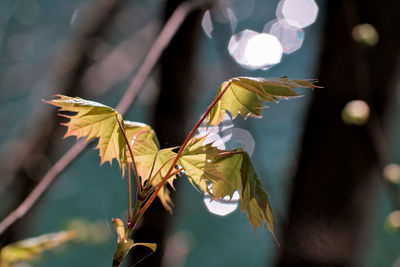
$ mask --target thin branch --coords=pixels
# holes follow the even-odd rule
[[[164,50],[167,46],[178,29],[182,24],[187,15],[194,9],[212,1],[199,1],[194,4],[185,2],[179,5],[175,12],[172,15],[151,47],[145,59],[138,72],[133,79],[129,87],[116,108],[122,114],[126,113],[126,112],[132,103],[139,90],[155,65]],[[70,148],[50,169],[24,201],[13,211],[5,218],[0,223],[0,235],[19,219],[23,217],[38,200],[41,196],[60,173],[65,170],[80,153],[87,147],[87,143],[79,142]]]
[[[116,108],[120,113],[125,113],[128,109],[133,99],[143,84],[160,57],[162,53],[166,48],[188,15],[195,9],[205,4],[213,2],[210,0],[204,0],[202,1],[187,1],[180,4],[176,9],[168,20],[158,36],[151,47],[149,52],[143,62],[135,77],[130,84],[130,85],[126,94]]]
[[[87,143],[80,141],[74,145],[59,159],[55,165],[53,165],[39,183],[22,203],[12,212],[0,223],[0,234],[2,233],[9,227],[17,220],[24,216],[32,207],[37,201],[43,193],[47,190],[50,185],[54,180],[68,165],[72,163],[83,150],[87,147]]]

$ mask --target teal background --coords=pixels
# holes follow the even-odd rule
[[[27,0],[23,1],[4,0],[0,3],[0,153],[4,161],[13,144],[23,141],[27,133],[45,125],[36,125],[36,118],[51,108],[39,101],[58,92],[52,86],[51,74],[56,62],[55,57],[61,46],[67,45],[78,30],[69,24],[74,11],[87,1],[76,0],[64,1]],[[126,217],[126,188],[116,164],[99,166],[98,152],[90,148],[57,179],[35,208],[29,226],[25,229],[27,237],[63,230],[73,218],[82,218],[92,223],[97,222],[103,225],[97,233],[106,241],[98,243],[91,241],[75,243],[45,254],[44,258],[33,266],[109,266],[114,250],[116,236],[110,222],[115,217]],[[186,181],[181,181],[169,235],[182,234],[186,239],[189,250],[184,267],[213,266],[245,267],[273,266],[278,247],[266,229],[255,235],[245,216],[237,210],[228,216],[220,217],[209,213],[203,203],[203,197]],[[280,227],[284,221],[291,180],[296,168],[298,151],[307,108],[313,91],[303,91],[305,97],[269,106],[260,120],[234,120],[235,124],[250,131],[256,141],[256,148],[252,158],[256,170],[269,194],[276,221],[278,240]],[[293,54],[285,55],[281,63],[266,71],[248,71],[237,66],[228,55],[226,38],[217,37],[226,35],[226,26],[220,25],[216,30],[214,39],[208,39],[203,32],[199,31],[202,36],[198,58],[197,71],[193,88],[188,88],[188,101],[193,102],[191,126],[205,109],[214,96],[221,82],[232,76],[245,76],[307,78],[315,77],[321,44],[320,40],[323,33],[324,1],[317,1],[321,10],[316,23],[305,29],[305,38],[302,48]],[[368,253],[364,256],[366,266],[393,266],[399,257],[400,235],[387,233],[383,226],[385,218],[391,210],[389,198],[382,187],[377,207],[370,207],[376,210]],[[126,9],[133,14],[139,14],[129,31],[133,33],[152,21],[159,22],[159,17],[164,1],[151,0],[129,3]],[[257,0],[255,12],[250,18],[239,22],[237,32],[247,28],[261,32],[265,23],[275,18],[274,11],[278,1],[265,1]],[[32,39],[32,47],[19,58],[11,57],[8,45],[10,38],[18,32],[28,33]],[[126,119],[151,123],[151,104],[138,100],[125,117]],[[400,144],[396,139],[399,129],[400,108],[396,107],[390,139],[392,160],[396,162],[400,160]],[[128,84],[129,80],[120,83],[107,93],[97,96],[95,100],[111,106],[115,105]],[[110,32],[106,40],[114,46],[126,37],[123,31]],[[21,24],[17,16],[34,17],[37,11],[37,17],[30,24]],[[67,148],[74,142],[73,138],[59,141]],[[12,192],[4,192],[3,202],[12,197]]]

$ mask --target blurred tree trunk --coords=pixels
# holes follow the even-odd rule
[[[158,136],[161,146],[179,146],[184,140],[188,132],[186,130],[186,123],[188,119],[190,98],[188,93],[192,82],[194,71],[194,58],[197,46],[199,34],[201,18],[201,12],[198,10],[189,15],[163,54],[161,61],[161,69],[160,94],[156,105],[154,117],[154,128]],[[154,254],[139,263],[134,265],[138,267],[143,266],[161,266],[161,262],[164,252],[165,235],[168,229],[171,217],[157,198],[146,212],[143,217],[138,229],[134,232],[134,238],[135,242],[154,242],[158,245],[157,250]],[[166,2],[165,15],[165,22],[182,1],[183,0],[170,0]],[[132,254],[134,263],[138,262],[149,254],[149,250],[141,247],[135,247]],[[178,181],[174,181],[177,189]]]
[[[354,0],[343,0],[339,1],[328,1],[322,56],[320,60],[319,83],[323,88],[314,91],[304,134],[299,166],[294,181],[287,223],[283,231],[282,246],[277,266],[363,266],[362,258],[368,243],[371,220],[375,213],[376,196],[382,164],[382,153],[385,149],[379,136],[384,136],[385,123],[388,118],[391,103],[394,98],[398,59],[400,50],[399,20],[400,12],[400,1]],[[370,120],[363,126],[350,126],[343,123],[341,117],[342,110],[346,103],[359,98],[367,102],[371,110]],[[380,36],[377,46],[369,46],[353,41],[352,32],[355,25],[364,23],[373,24]]]

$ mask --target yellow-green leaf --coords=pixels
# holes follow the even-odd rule
[[[212,185],[212,193],[213,197],[218,198],[222,198],[226,196],[232,197],[235,191],[241,189],[241,169],[243,158],[242,154],[230,154],[232,155],[219,157],[217,161],[219,165],[219,170],[222,174],[225,180],[220,180],[213,184]]]
[[[228,85],[228,88],[212,109],[206,119],[209,125],[216,126],[222,121],[225,114],[228,110],[234,119],[239,114],[245,118],[250,117],[260,118],[262,114],[263,104],[265,102],[278,102],[279,99],[286,99],[298,96],[294,89],[300,87],[316,87],[314,84],[315,80],[291,80],[285,77],[283,78],[268,80],[263,78],[237,77],[224,82],[220,88],[217,95],[221,93],[224,88]]]
[[[215,182],[224,178],[221,173],[218,169],[218,163],[216,163],[216,159],[219,153],[223,152],[209,144],[203,145],[206,138],[205,136],[199,138],[197,137],[193,138],[186,147],[182,154],[181,158],[179,160],[180,165],[185,169],[185,173],[194,187],[196,188],[196,186],[205,192],[209,192],[208,187],[208,182]]]
[[[154,131],[149,125],[139,122],[134,122],[125,120],[124,122],[124,126],[128,141],[129,141],[131,146],[132,143],[131,143],[134,138],[138,141],[145,139],[149,139],[153,141],[155,145],[158,149],[160,148],[158,140],[156,135]]]
[[[275,239],[274,228],[274,224],[273,217],[268,195],[263,188],[260,180],[253,167],[249,157],[247,153],[243,153],[243,160],[241,168],[241,180],[242,184],[241,191],[241,196],[240,200],[241,204],[241,210],[246,212],[249,220],[252,225],[254,231],[256,232],[257,227],[261,225],[266,224],[271,232]]]
[[[0,267],[7,267],[11,264],[17,262],[25,261],[29,261],[34,259],[40,256],[44,251],[50,250],[63,244],[77,237],[75,231],[63,231],[58,233],[46,234],[40,236],[27,239],[10,244],[2,248],[0,252]]]
[[[133,139],[132,148],[138,173],[143,184],[150,179],[153,186],[158,184],[166,174],[172,163],[173,158],[177,155],[172,151],[175,147],[160,150],[159,148],[158,141],[153,131],[150,127],[143,125],[138,125],[135,127],[126,127],[127,135]],[[159,191],[158,196],[166,209],[170,212],[172,212],[171,206],[173,205],[169,195],[170,193],[165,184],[162,189]],[[174,178],[172,177],[167,181],[173,188],[173,182]]]
[[[122,132],[117,122],[116,115],[122,122],[122,116],[112,108],[99,103],[82,99],[78,97],[71,97],[60,95],[56,95],[60,98],[44,102],[60,107],[60,111],[76,112],[76,115],[61,115],[71,120],[63,125],[69,127],[64,137],[72,136],[76,136],[77,138],[86,137],[86,142],[99,137],[99,139],[97,147],[99,151],[102,165],[105,162],[111,162],[115,158],[120,165],[126,161],[126,147]]]
[[[275,239],[273,217],[268,195],[264,190],[261,184],[260,180],[253,167],[247,153],[240,149],[238,149],[229,154],[220,157],[217,161],[220,167],[219,168],[227,181],[221,180],[212,185],[212,193],[214,198],[222,198],[228,195],[228,196],[232,197],[233,193],[238,189],[240,196],[241,211],[245,211],[255,233],[259,225],[260,226],[266,224],[274,237]]]

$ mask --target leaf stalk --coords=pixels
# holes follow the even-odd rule
[[[116,118],[119,126],[123,134],[123,136],[127,146],[132,160],[135,177],[136,178],[137,190],[136,194],[139,194],[141,191],[141,185],[140,180],[138,174],[136,163],[134,157],[133,152],[128,139],[124,128],[120,119],[119,118],[118,113],[116,113]]]

